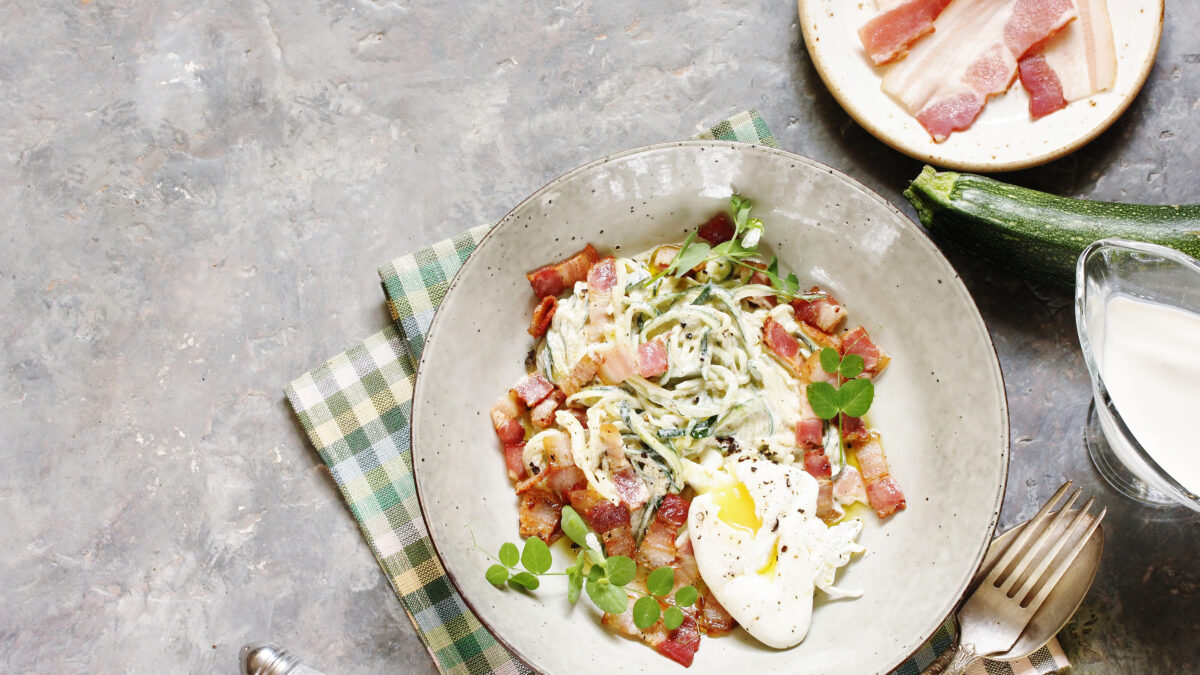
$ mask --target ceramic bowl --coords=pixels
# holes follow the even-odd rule
[[[827,287],[893,356],[890,367],[878,382],[871,422],[882,432],[892,470],[908,497],[908,508],[882,524],[870,513],[859,541],[869,550],[839,574],[839,586],[864,591],[860,600],[831,602],[817,599],[811,630],[802,644],[786,652],[765,648],[743,633],[703,641],[691,672],[886,673],[921,646],[959,602],[987,549],[1001,504],[1007,474],[1008,430],[1004,387],[990,337],[968,293],[949,264],[916,226],[882,198],[833,169],[782,151],[744,144],[697,141],[650,146],[610,156],[564,175],[523,201],[486,236],[450,285],[430,329],[415,384],[412,441],[417,492],[431,538],[454,585],[486,626],[534,669],[547,673],[659,673],[685,670],[644,646],[605,630],[587,599],[569,606],[563,577],[550,577],[533,595],[491,587],[483,573],[491,562],[471,541],[490,551],[517,537],[517,504],[488,414],[492,401],[521,378],[532,341],[526,331],[534,300],[524,272],[571,254],[589,242],[602,251],[633,254],[665,241],[676,241],[716,211],[727,208],[733,190],[750,198],[766,227],[764,242],[807,283]]]
[[[875,1],[849,2],[845,0],[798,0],[801,29],[812,61],[831,93],[852,118],[877,138],[911,157],[944,168],[981,172],[1010,171],[1034,166],[1062,157],[1089,142],[1110,126],[1132,102],[1151,71],[1160,40],[1164,8],[1164,0],[1107,0],[1117,58],[1117,77],[1112,89],[1071,103],[1065,108],[1034,122],[1028,115],[1028,97],[1017,80],[1007,93],[992,98],[970,129],[952,134],[946,141],[936,144],[915,118],[880,89],[883,68],[874,66],[865,54],[856,30],[877,13]]]

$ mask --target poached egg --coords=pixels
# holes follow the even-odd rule
[[[818,486],[816,479],[800,468],[769,461],[742,457],[731,459],[711,473],[706,490],[692,501],[688,519],[688,528],[700,574],[715,597],[748,633],[767,646],[784,649],[802,642],[810,626],[814,592],[818,588],[832,597],[857,597],[860,593],[843,591],[833,586],[836,570],[848,563],[852,554],[865,550],[854,541],[863,527],[857,518],[830,527],[816,517]]]

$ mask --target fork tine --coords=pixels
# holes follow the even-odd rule
[[[1072,482],[1068,480],[1063,484],[1029,522],[1020,534],[1015,542],[1010,545],[1003,556],[992,566],[983,583],[994,585],[1001,572],[1006,569],[1024,548],[1053,506],[1071,486]]]
[[[1061,564],[1055,569],[1050,577],[1026,607],[1025,610],[1030,616],[1038,610],[1054,587],[1066,572],[1087,543],[1094,532],[1099,526],[1107,511],[1105,506],[1098,515],[1094,517],[1090,525],[1079,539],[1068,552]]]
[[[1061,550],[1080,528],[1080,524],[1087,517],[1088,512],[1095,502],[1095,497],[1088,500],[1075,514],[1070,523],[1056,539],[1048,551],[1043,554],[1034,570],[1026,576],[1024,581],[1018,589],[1009,592],[1009,597],[1018,597],[1023,599],[1032,595],[1031,591]],[[1056,517],[1056,522],[1047,527],[1047,533],[1052,528],[1056,527],[1058,519]],[[1059,512],[1059,516],[1067,512],[1067,506]]]
[[[1077,488],[1065,503],[1041,529],[1037,534],[1034,542],[1027,547],[1009,573],[1004,578],[1001,589],[1007,596],[1012,597],[1014,589],[1026,570],[1039,558],[1039,553],[1044,547],[1061,538],[1055,536],[1055,531],[1060,522],[1064,521],[1071,512],[1071,508],[1082,494],[1082,488]]]

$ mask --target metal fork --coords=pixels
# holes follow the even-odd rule
[[[1006,651],[1014,645],[1038,609],[1072,563],[1106,514],[1106,508],[1088,522],[1088,512],[1096,500],[1090,497],[1080,510],[1070,511],[1083,492],[1077,488],[1059,510],[1051,515],[1051,510],[1073,483],[1069,481],[1062,485],[990,570],[957,615],[960,627],[960,646],[944,672],[951,675],[960,675],[981,658]],[[1053,536],[1057,526],[1073,513],[1073,518],[1060,536]],[[1048,573],[1048,577],[1039,584],[1039,580]],[[1059,557],[1065,546],[1067,552]]]

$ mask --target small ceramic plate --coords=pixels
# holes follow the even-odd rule
[[[745,672],[884,673],[903,661],[934,632],[962,597],[987,548],[1001,503],[1007,473],[1008,431],[1003,381],[988,333],[965,287],[933,244],[887,201],[833,169],[782,151],[737,143],[683,142],[648,147],[607,157],[559,178],[521,203],[486,236],[450,285],[428,333],[414,390],[412,444],[418,498],[433,542],[449,576],[478,617],[503,642],[539,672],[568,674]],[[483,577],[490,561],[472,542],[493,553],[505,541],[517,540],[517,503],[488,414],[492,402],[525,375],[524,360],[533,343],[526,330],[535,302],[524,273],[547,262],[559,260],[592,242],[602,253],[635,254],[661,242],[678,241],[713,213],[726,208],[733,190],[751,198],[766,227],[763,243],[806,283],[826,286],[893,357],[877,388],[871,423],[883,433],[891,469],[908,497],[908,509],[882,523],[868,513],[859,541],[869,550],[839,573],[838,586],[863,590],[860,600],[817,601],[811,630],[801,645],[786,651],[767,649],[740,631],[723,638],[705,639],[689,672],[641,644],[607,631],[587,599],[570,606],[562,577],[549,577],[534,595],[494,588]]]
[[[1089,142],[1110,126],[1131,103],[1151,70],[1160,39],[1164,5],[1163,0],[1107,0],[1119,63],[1114,88],[1075,102],[1035,122],[1028,113],[1028,96],[1017,80],[1007,92],[991,99],[971,128],[952,134],[946,141],[936,144],[914,117],[879,88],[884,68],[875,67],[865,54],[856,30],[877,13],[874,0],[798,0],[801,27],[811,59],[831,93],[852,118],[884,143],[914,158],[943,168],[984,172],[1007,171],[1031,167],[1062,157]]]

